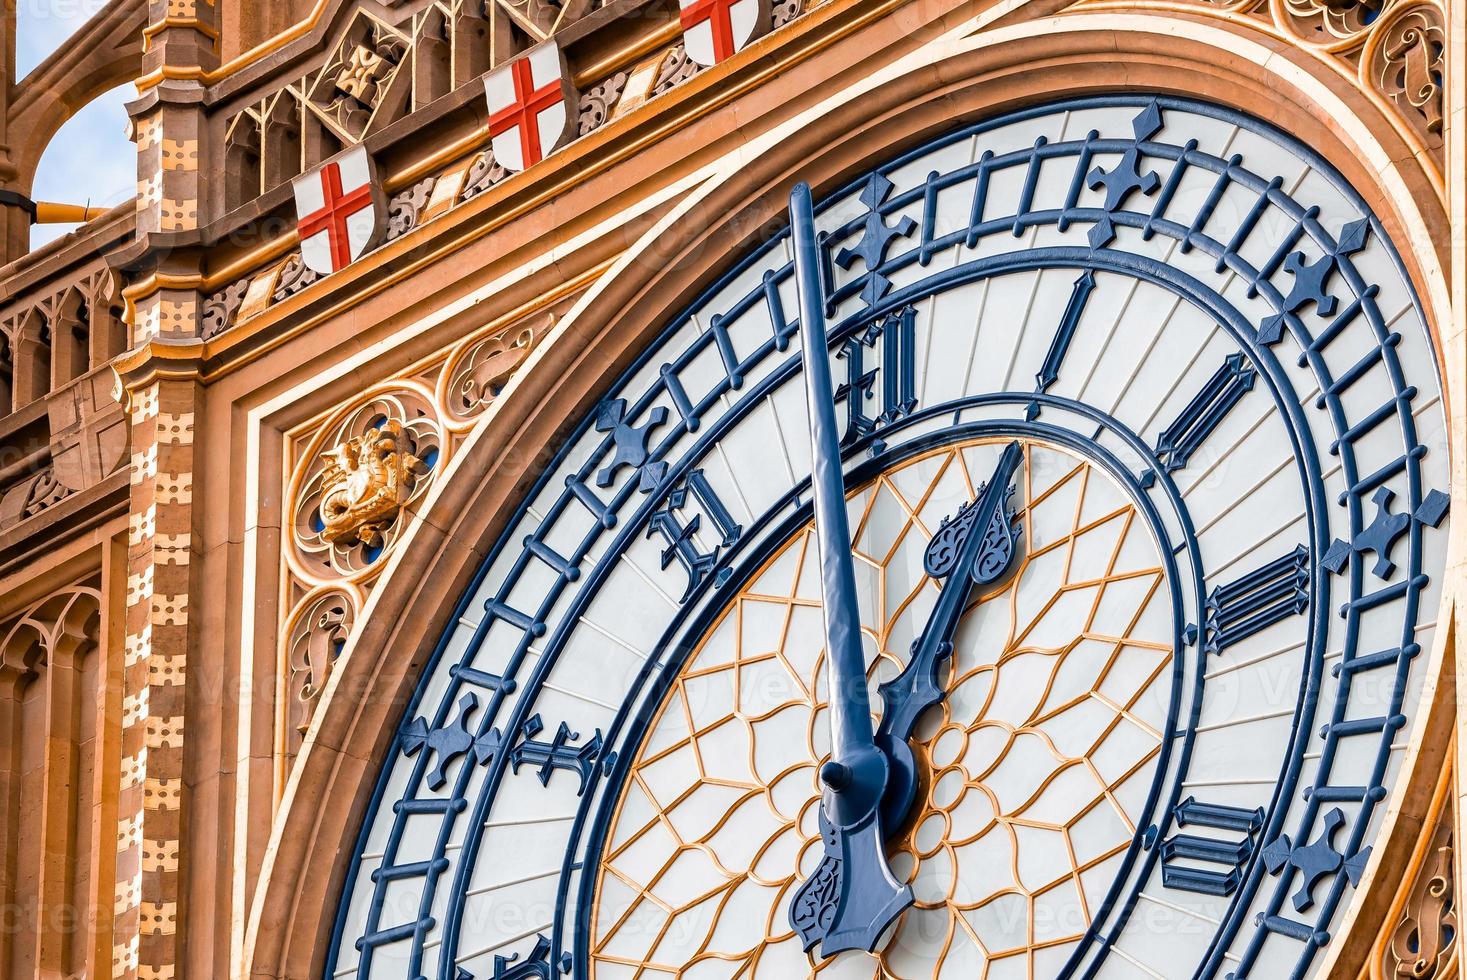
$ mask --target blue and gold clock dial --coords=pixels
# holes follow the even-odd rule
[[[784,232],[740,260],[667,328],[581,422],[494,549],[428,664],[380,778],[342,901],[328,976],[371,978],[973,977],[1268,978],[1317,975],[1366,871],[1414,729],[1437,641],[1449,474],[1437,351],[1412,288],[1380,224],[1328,165],[1265,124],[1200,102],[1129,95],[1044,105],[956,132],[901,156],[819,201],[811,250],[828,349],[803,351],[795,238]],[[886,704],[880,691],[914,656],[945,592],[963,597],[933,695],[908,740],[915,801],[881,827],[870,863],[912,894],[866,948],[835,950],[791,924],[795,896],[818,896],[831,833],[846,770],[824,768],[852,705],[866,705],[878,737]],[[931,574],[929,546],[982,504],[993,474],[1003,474],[1014,538],[990,581],[963,586]],[[822,580],[817,491],[832,485],[845,496],[853,581],[848,595]],[[867,685],[831,685],[826,623],[854,610]],[[812,452],[809,353],[829,369],[833,448]],[[842,916],[853,900],[809,908]]]
[[[920,790],[916,812],[892,835],[891,856],[900,877],[914,887],[915,903],[862,976],[972,976],[987,964],[1016,959],[1041,976],[1081,940],[1149,811],[1172,697],[1174,628],[1169,590],[1151,532],[1136,506],[1102,469],[1065,450],[1030,441],[1018,482],[1018,523],[1026,547],[1011,578],[974,596],[957,636],[943,704],[924,715],[916,740]],[[817,769],[830,755],[814,531],[798,531],[736,594],[677,676],[632,765],[602,861],[591,953],[598,977],[645,969],[675,975],[791,976],[837,969],[838,957],[809,959],[782,912],[819,853]],[[904,667],[911,641],[933,609],[936,587],[920,558],[948,510],[971,497],[1003,446],[990,440],[952,444],[894,465],[850,498],[850,512],[872,686]]]

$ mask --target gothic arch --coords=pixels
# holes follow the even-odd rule
[[[14,163],[27,190],[47,146],[64,123],[100,95],[139,76],[142,70],[143,32],[147,17],[146,0],[122,0],[109,4],[16,86],[9,107],[8,127]]]
[[[736,158],[723,160],[584,296],[532,355],[440,480],[369,602],[346,653],[339,660],[283,798],[249,915],[240,973],[251,978],[317,978],[329,944],[337,896],[381,760],[432,645],[523,492],[532,484],[567,415],[574,417],[665,323],[768,228],[782,224],[785,194],[795,175],[825,189],[921,140],[970,120],[1065,95],[1132,90],[1192,95],[1270,119],[1334,162],[1385,224],[1402,253],[1438,339],[1448,311],[1444,245],[1418,230],[1446,227],[1440,189],[1395,124],[1346,82],[1303,53],[1257,37],[1184,18],[1156,15],[1079,14],[973,34],[972,24],[951,31],[770,132],[754,137]]]

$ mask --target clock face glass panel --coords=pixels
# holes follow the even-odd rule
[[[863,976],[973,976],[991,961],[1011,960],[1039,974],[1062,963],[1089,924],[1146,815],[1171,700],[1173,637],[1170,597],[1156,545],[1135,505],[1101,469],[1062,449],[1030,441],[1015,489],[1024,551],[1008,580],[978,591],[956,642],[943,705],[930,711],[919,734],[920,803],[893,843],[892,861],[918,899],[880,955],[866,960]],[[683,667],[638,752],[604,852],[592,944],[596,976],[636,975],[638,971],[779,977],[808,973],[811,966],[785,914],[792,893],[820,858],[817,768],[830,754],[818,560],[812,527],[799,530],[739,592]],[[973,496],[1004,444],[969,440],[894,465],[849,500],[872,684],[895,675],[933,606],[937,587],[920,560],[940,522]],[[833,956],[816,969],[851,971]]]
[[[923,555],[987,482],[1011,441],[1023,451],[1011,483],[1017,554],[1009,573],[969,594],[934,704],[915,727],[916,805],[884,843],[888,864],[916,899],[872,952],[806,953],[790,923],[791,898],[821,862],[819,765],[832,753],[809,428],[790,237],[783,232],[745,258],[669,325],[577,428],[486,561],[433,654],[389,752],[347,876],[327,976],[474,980],[553,977],[1274,977],[1319,975],[1371,858],[1433,667],[1447,522],[1448,461],[1436,354],[1418,302],[1379,223],[1328,165],[1265,124],[1204,103],[1129,95],[1055,104],[992,120],[915,149],[820,201],[815,215],[868,689],[898,674],[949,582],[929,574]]]

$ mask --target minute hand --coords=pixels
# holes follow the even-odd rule
[[[812,497],[820,560],[832,757],[820,770],[824,786],[820,817],[826,857],[792,897],[789,918],[807,950],[819,943],[825,956],[852,949],[874,950],[888,924],[913,902],[912,890],[895,879],[885,856],[880,807],[890,770],[885,755],[875,746],[868,694],[838,437],[824,323],[824,301],[810,190],[802,183],[791,193],[790,208],[800,315],[800,334],[813,449]]]
[[[1011,481],[1023,454],[1019,442],[1009,442],[986,486],[966,510],[977,512],[958,515],[949,526],[967,523],[966,535],[958,546],[958,555],[947,571],[947,581],[902,673],[879,688],[885,707],[877,740],[886,748],[910,738],[922,713],[946,696],[938,677],[942,663],[952,654],[953,639],[973,584],[998,579],[1012,562],[1015,549],[1006,503]]]

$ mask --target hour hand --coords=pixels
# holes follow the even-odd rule
[[[915,763],[908,743],[923,712],[946,696],[938,676],[945,661],[951,656],[954,636],[973,585],[989,584],[1001,578],[1011,567],[1017,550],[1017,533],[1007,500],[1013,491],[1010,483],[1022,458],[1022,448],[1016,440],[1006,447],[993,473],[974,498],[938,531],[927,548],[924,564],[928,575],[945,581],[936,606],[913,648],[911,657],[901,674],[879,687],[885,708],[876,741],[893,765],[883,809],[886,827],[896,828],[909,810],[915,790]]]

